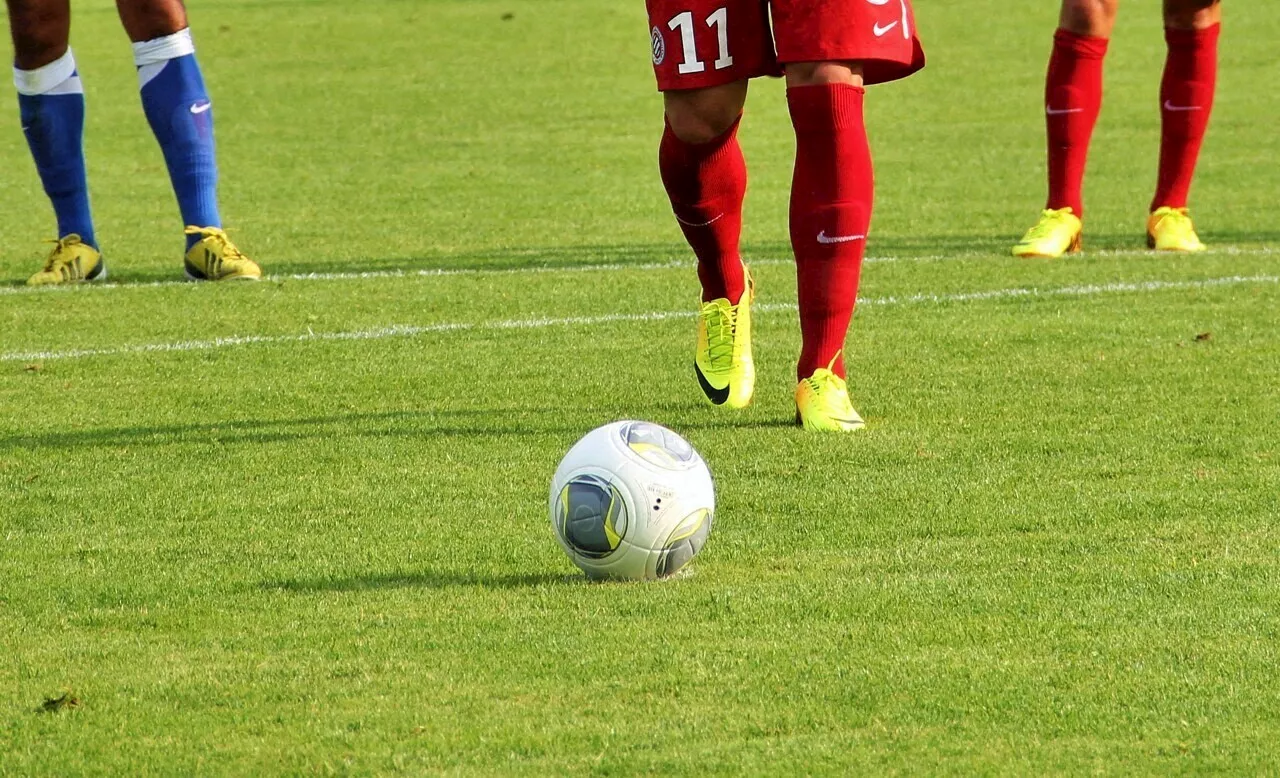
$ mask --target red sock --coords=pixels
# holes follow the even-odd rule
[[[738,126],[737,121],[722,135],[705,144],[689,144],[679,139],[667,124],[660,146],[659,161],[661,177],[677,220],[698,261],[698,274],[702,287],[703,302],[723,297],[736,304],[744,293],[745,281],[739,250],[743,203],[746,185],[746,170],[744,158],[736,137]]]
[[[790,234],[796,260],[802,349],[797,368],[798,378],[804,378],[834,362],[833,371],[844,378],[845,370],[841,354],[856,300],[861,267],[872,210],[874,187],[872,164],[863,118],[864,89],[844,83],[793,87],[787,90],[788,104],[796,136],[796,155],[790,210]]]
[[[1070,207],[1078,217],[1083,215],[1082,186],[1090,140],[1099,114],[1102,100],[1103,61],[1108,45],[1108,39],[1081,35],[1059,28],[1054,35],[1054,44],[1046,77],[1045,102],[1048,149],[1048,196],[1046,208],[1055,209]]]
[[[1165,30],[1168,52],[1160,92],[1162,111],[1162,136],[1158,182],[1151,210],[1164,206],[1185,208],[1196,163],[1209,120],[1215,93],[1217,70],[1217,48],[1220,24],[1199,30]]]

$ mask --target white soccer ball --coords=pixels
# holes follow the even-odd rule
[[[550,489],[550,519],[556,537],[573,562],[592,579],[652,580],[670,576],[686,566],[705,544],[711,530],[714,511],[714,486],[708,466],[690,444],[679,435],[660,425],[641,421],[619,421],[597,428],[580,439],[563,458],[556,471]]]

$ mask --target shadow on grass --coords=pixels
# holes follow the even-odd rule
[[[584,585],[590,582],[580,574],[502,574],[490,575],[449,571],[422,571],[416,572],[373,574],[338,578],[290,579],[263,581],[256,587],[262,590],[304,594],[337,593],[403,589],[429,589],[434,590],[460,588],[507,590],[566,585]]]
[[[604,264],[639,264],[687,261],[691,270],[695,264],[689,248],[680,242],[514,247],[428,253],[413,257],[336,256],[308,261],[267,261],[267,273],[278,280],[283,276],[319,273],[403,272],[408,273],[451,270],[500,272],[533,268],[568,269]],[[869,255],[880,257],[971,256],[989,254],[1003,258],[1022,232],[1013,224],[1006,235],[962,234],[915,236],[875,236],[868,248]],[[1280,231],[1212,231],[1202,233],[1212,248],[1228,248],[1235,244],[1280,244]],[[1146,248],[1141,231],[1118,233],[1090,233],[1087,237],[1088,248],[1095,250],[1142,250]],[[112,265],[112,281],[128,284],[183,280],[169,269],[147,269],[132,271],[126,266]],[[748,260],[755,258],[784,259],[793,255],[788,242],[768,241],[746,244],[743,251]],[[0,281],[0,286],[22,286],[26,276]]]
[[[612,244],[564,246],[498,248],[434,253],[411,257],[334,256],[295,262],[263,260],[269,280],[279,280],[284,276],[313,273],[405,272],[456,270],[473,271],[506,271],[532,268],[567,269],[604,264],[644,264],[658,262],[687,261],[691,270],[694,266],[693,254],[683,244],[663,243],[659,244]],[[135,284],[184,280],[167,267],[132,270],[122,263],[111,265],[113,283]],[[21,286],[26,282],[24,276],[3,282],[3,286]]]
[[[393,411],[285,419],[234,419],[205,423],[105,428],[41,434],[0,435],[0,447],[44,448],[111,447],[189,443],[213,444],[266,443],[338,436],[396,436],[409,437],[539,435],[573,431],[563,425],[530,421],[526,427],[485,425],[483,417],[505,418],[531,416],[558,419],[564,417],[561,409],[506,408],[501,409]],[[476,424],[458,423],[468,418],[476,419]],[[446,419],[455,423],[441,424]]]
[[[1208,245],[1210,251],[1230,252],[1234,247],[1270,247],[1280,243],[1280,233],[1261,231],[1214,231],[1210,229],[1200,231],[1200,235]],[[1105,233],[1096,233],[1086,232],[1084,240],[1085,257],[1092,251],[1147,252],[1146,238],[1141,229],[1133,232]],[[1013,241],[1005,241],[1009,246],[1003,245],[993,252],[1003,256]]]
[[[403,271],[407,272],[453,270],[494,271],[522,270],[530,268],[569,269],[605,264],[641,264],[687,260],[690,268],[694,266],[693,255],[684,245],[672,243],[652,244],[604,244],[569,246],[520,247],[443,252],[412,257],[377,258],[373,257],[337,257],[317,262],[278,263],[272,266],[271,272],[279,275],[334,272]]]
[[[467,438],[586,434],[591,425],[627,418],[650,420],[682,430],[765,429],[793,426],[790,418],[747,418],[722,413],[694,403],[666,403],[624,408],[574,408],[575,416],[589,420],[581,424],[567,422],[564,408],[509,408],[434,410],[405,410],[286,419],[241,419],[191,424],[118,427],[35,434],[0,434],[0,449],[69,449],[98,447],[115,448],[185,444],[224,445],[290,442],[321,438],[358,437],[423,439],[456,437]],[[705,414],[717,414],[712,418],[690,418]],[[493,420],[501,420],[505,423],[495,427]]]
[[[312,273],[413,272],[446,270],[505,271],[533,268],[568,269],[604,264],[639,264],[687,261],[690,269],[694,267],[693,255],[683,242],[599,244],[571,246],[531,246],[436,252],[410,257],[335,256],[317,258],[313,255],[306,261],[266,261],[267,274],[276,279],[286,276]],[[1010,239],[985,235],[940,235],[936,236],[877,237],[869,250],[875,256],[931,256],[942,254],[1006,253]],[[127,265],[112,265],[112,281],[126,284],[183,280],[167,268],[131,270]],[[744,245],[744,254],[749,258],[785,259],[793,255],[790,243],[783,241],[765,241]],[[26,282],[25,277],[12,279],[0,285],[18,286]]]
[[[1211,245],[1210,248],[1224,248],[1234,244],[1260,244],[1268,246],[1275,246],[1280,243],[1280,232],[1263,230],[1229,230],[1215,231],[1210,227],[1200,231],[1202,237],[1207,243],[1220,245]]]
[[[335,272],[403,271],[408,272],[443,270],[507,271],[531,268],[566,269],[603,264],[639,264],[687,261],[690,269],[694,268],[694,258],[689,248],[683,243],[665,243],[527,247],[450,252],[414,257],[387,258],[355,257],[324,259],[317,262],[273,263],[269,272],[278,275]],[[875,256],[919,257],[943,254],[972,255],[987,252],[997,255],[1005,255],[1013,237],[983,235],[960,235],[877,237],[870,245],[868,252]],[[786,241],[765,241],[745,244],[742,250],[746,259],[785,259],[792,256],[792,246]]]

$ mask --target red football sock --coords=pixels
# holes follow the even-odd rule
[[[736,122],[718,138],[703,144],[689,144],[679,139],[667,124],[660,146],[659,163],[662,180],[677,220],[698,261],[698,274],[702,287],[703,302],[726,297],[735,305],[744,293],[745,281],[739,249],[743,203],[746,186],[745,160],[736,137],[738,126]]]
[[[844,378],[845,370],[841,353],[854,308],[873,203],[874,183],[871,156],[863,119],[864,89],[846,84],[796,86],[787,90],[789,110],[795,130],[797,147],[790,208],[790,233],[797,266],[799,312],[803,345],[797,368],[798,378],[804,378],[834,362],[833,371]]]
[[[1162,136],[1158,182],[1151,210],[1166,206],[1178,208],[1185,207],[1196,163],[1209,120],[1215,93],[1217,70],[1217,48],[1220,24],[1199,30],[1165,29],[1168,50],[1160,94],[1162,109]]]
[[[1045,104],[1048,147],[1048,196],[1046,208],[1055,209],[1070,207],[1077,216],[1083,215],[1082,186],[1090,140],[1101,108],[1103,77],[1103,62],[1108,46],[1108,39],[1081,35],[1059,28],[1054,35],[1054,44],[1046,77]]]

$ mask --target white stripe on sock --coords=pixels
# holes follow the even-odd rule
[[[79,77],[74,77],[76,65],[72,51],[69,47],[63,56],[51,63],[32,70],[23,70],[15,67],[13,71],[14,82],[18,92],[23,95],[33,96],[51,93],[56,94],[74,94],[84,92]],[[74,84],[67,84],[74,78]]]
[[[169,59],[159,63],[155,63],[139,66],[137,72],[140,88],[144,87],[160,73],[168,64]]]
[[[57,95],[84,94],[83,83],[78,75],[74,75],[67,79],[60,84],[45,92],[46,95]]]
[[[185,28],[176,33],[147,41],[133,43],[134,58],[138,71],[140,86],[144,86],[162,70],[165,64],[171,60],[195,53],[194,45],[189,27]]]

